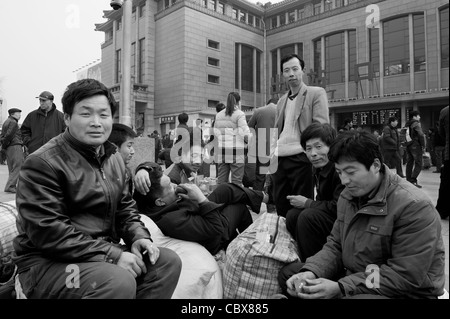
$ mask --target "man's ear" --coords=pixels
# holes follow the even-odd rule
[[[162,200],[159,198],[158,197],[155,201],[155,205],[161,207],[166,205],[166,203]]]
[[[375,158],[373,163],[372,165],[377,172],[379,172],[381,168],[382,164],[383,165],[378,158]]]

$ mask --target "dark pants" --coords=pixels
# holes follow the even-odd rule
[[[269,166],[270,163],[268,158],[262,158],[263,161],[261,161],[260,157],[258,157],[256,163],[255,177],[255,181],[253,185],[253,189],[262,191],[263,189],[264,191],[264,187]]]
[[[437,203],[436,208],[442,218],[446,218],[446,217],[450,216],[450,199],[449,195],[450,187],[450,160],[445,160],[442,169],[441,167],[440,183]]]
[[[407,156],[406,171],[406,179],[412,183],[416,183],[419,175],[422,169],[423,163],[423,153],[422,148],[418,142],[412,142],[414,143],[406,147],[406,152]]]
[[[298,246],[300,258],[303,263],[309,257],[314,255],[321,250],[323,246],[326,242],[327,238],[330,233],[335,221],[336,217],[334,217],[329,213],[319,209],[313,208],[307,208],[303,209],[293,208],[288,211],[286,218],[286,227],[296,241]]]
[[[6,148],[7,161],[9,176],[5,186],[4,192],[9,192],[7,191],[15,192],[16,190],[17,182],[19,177],[19,173],[24,161],[24,157],[23,150],[21,145],[13,145]]]
[[[278,157],[278,166],[276,172],[272,173],[273,191],[273,197],[278,215],[285,217],[289,209],[293,208],[285,196],[292,195],[302,195],[308,198],[313,198],[314,193],[313,186],[313,179],[312,166],[305,153],[286,157]]]
[[[144,258],[148,272],[135,279],[130,272],[114,264],[103,262],[76,262],[72,264],[57,262],[48,262],[34,266],[19,275],[20,282],[24,293],[28,299],[143,299],[170,299],[177,285],[181,269],[181,260],[175,252],[167,248],[159,247],[160,255],[155,265],[151,265],[148,257]],[[71,280],[76,273],[73,269],[79,269],[79,280]],[[75,286],[78,281],[79,287]]]
[[[228,220],[228,232],[223,239],[222,248],[225,248],[237,235],[239,233],[245,230],[253,221],[252,217],[247,207],[247,204],[254,212],[259,213],[263,197],[263,192],[245,188],[238,185],[230,183],[218,185],[216,189],[208,196],[208,200],[220,204],[225,204],[221,210],[222,215]]]

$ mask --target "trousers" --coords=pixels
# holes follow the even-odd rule
[[[19,279],[24,293],[28,299],[170,299],[177,285],[181,269],[181,260],[175,252],[169,249],[160,247],[160,255],[155,265],[151,265],[149,258],[144,258],[148,272],[135,279],[131,273],[117,265],[104,262],[75,262],[71,264],[54,261],[50,261],[34,266],[19,274]]]

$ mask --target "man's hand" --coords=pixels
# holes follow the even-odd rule
[[[298,297],[302,299],[326,299],[341,298],[342,294],[338,283],[324,278],[319,278],[315,279],[305,279],[303,285],[301,284],[301,288],[296,290],[294,294],[288,291],[292,296]]]
[[[131,252],[141,258],[149,258],[152,265],[155,264],[159,257],[160,253],[159,249],[157,248],[151,240],[147,239],[139,239],[134,242],[131,247]]]
[[[134,184],[137,191],[143,195],[145,195],[149,192],[151,184],[151,183],[148,171],[145,169],[139,169],[136,173],[134,179]]]
[[[306,280],[311,279],[315,279],[316,277],[314,273],[310,271],[305,271],[307,272],[301,272],[294,275],[289,278],[286,282],[287,287],[287,291],[290,295],[295,297],[299,297],[298,294],[299,292],[303,292],[303,288],[306,284]]]
[[[187,191],[187,194],[179,194],[180,197],[187,198],[199,202],[197,203],[202,203],[208,200],[201,190],[196,184],[180,184],[179,186],[183,188]]]
[[[288,199],[291,205],[297,208],[304,208],[305,206],[305,204],[308,199],[308,198],[301,195],[288,195],[286,198]]]
[[[117,265],[130,272],[135,278],[146,272],[146,267],[144,261],[133,253],[127,252],[123,251],[125,252],[122,252],[119,259],[117,263]]]

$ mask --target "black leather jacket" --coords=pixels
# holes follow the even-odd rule
[[[16,197],[17,208],[19,216],[18,227],[19,235],[14,239],[15,260],[20,272],[34,265],[50,260],[58,260],[64,262],[88,261],[117,263],[121,253],[125,248],[119,244],[121,237],[129,248],[134,241],[143,238],[151,238],[149,232],[141,221],[134,202],[125,186],[125,165],[114,145],[107,141],[103,146],[103,156],[97,157],[94,149],[74,139],[67,130],[35,152],[29,155],[21,169]]]

